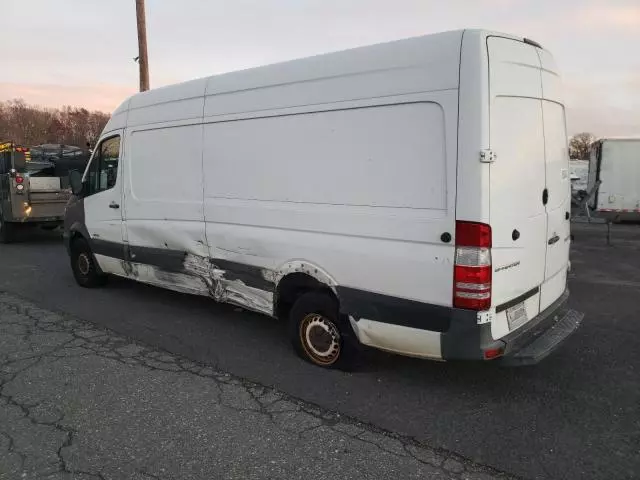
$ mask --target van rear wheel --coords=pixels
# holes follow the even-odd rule
[[[93,255],[87,241],[83,239],[77,239],[72,243],[71,254],[71,265],[75,280],[81,286],[85,288],[94,288],[106,285],[108,277],[104,274],[100,273],[97,266]]]
[[[352,330],[347,319],[341,317],[337,300],[330,295],[322,292],[308,292],[298,298],[290,311],[289,326],[290,339],[297,354],[303,359],[319,367],[346,370],[351,370],[355,365],[357,354],[357,344]]]

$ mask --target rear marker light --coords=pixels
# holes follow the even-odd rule
[[[453,302],[455,307],[480,311],[489,309],[491,304],[491,293],[492,273],[491,254],[492,238],[490,225],[470,222],[456,222],[456,245],[454,275],[454,297]]]
[[[15,179],[16,183],[18,184],[22,184],[24,182],[24,178],[20,176],[17,176]]]
[[[490,360],[502,356],[503,352],[503,348],[497,348],[493,349],[489,349],[483,352],[484,358],[486,360]]]

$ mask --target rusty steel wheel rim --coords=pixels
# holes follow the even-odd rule
[[[78,257],[78,262],[77,260],[78,268],[78,269],[82,275],[88,275],[88,274],[90,270],[90,262],[87,254],[85,253],[81,253]]]
[[[315,363],[324,366],[331,365],[336,362],[340,354],[341,349],[340,342],[340,334],[337,327],[334,322],[319,314],[312,313],[305,316],[300,324],[299,333],[301,343],[307,355]]]

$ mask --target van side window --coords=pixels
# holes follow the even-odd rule
[[[120,140],[120,136],[114,136],[102,141],[96,149],[87,177],[87,196],[111,189],[116,185],[119,160]]]

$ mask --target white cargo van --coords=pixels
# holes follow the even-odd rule
[[[591,149],[588,184],[591,189],[599,180],[600,184],[591,202],[590,207],[597,212],[599,216],[613,221],[640,221],[640,137],[617,137],[615,138],[603,138],[593,143]]]
[[[303,358],[323,367],[346,367],[361,344],[414,357],[443,360],[503,358],[510,363],[531,363],[540,360],[579,326],[582,315],[567,308],[568,291],[570,186],[565,115],[557,70],[550,54],[533,41],[501,34],[464,30],[397,41],[201,79],[132,96],[113,113],[82,179],[74,175],[75,196],[67,211],[65,235],[77,283],[88,288],[103,283],[106,273],[184,292],[204,295],[289,321],[292,345]]]

